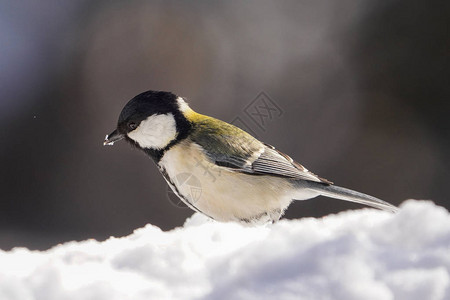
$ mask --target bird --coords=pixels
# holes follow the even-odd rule
[[[117,126],[104,140],[104,145],[111,145],[123,139],[150,157],[156,164],[160,172],[172,190],[189,208],[219,222],[237,222],[252,225],[276,222],[281,218],[288,207],[295,200],[305,200],[321,195],[332,198],[354,202],[390,212],[397,212],[397,207],[380,199],[349,189],[337,186],[330,181],[314,174],[285,154],[270,145],[260,141],[245,131],[233,125],[215,118],[198,113],[191,109],[185,99],[170,92],[149,90],[134,97],[123,107],[118,119]]]

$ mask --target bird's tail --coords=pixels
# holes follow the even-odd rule
[[[366,205],[379,209],[392,212],[397,212],[398,208],[391,204],[380,199],[373,197],[369,195],[341,187],[317,182],[308,181],[308,189],[315,191],[321,195],[342,200],[353,202]]]

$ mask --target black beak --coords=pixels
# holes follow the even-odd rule
[[[108,145],[112,145],[111,146],[116,142],[122,140],[124,137],[124,135],[120,133],[116,130],[114,130],[114,131],[105,137],[105,140],[103,144],[104,146]]]

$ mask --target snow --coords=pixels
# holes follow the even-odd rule
[[[0,300],[61,299],[234,299],[373,299],[379,300],[390,299],[427,300],[450,299],[450,215],[447,210],[428,201],[409,200],[402,205],[399,213],[395,214],[369,209],[350,211],[317,219],[285,220],[263,227],[246,227],[236,224],[217,223],[197,214],[187,220],[183,227],[165,232],[154,226],[148,225],[123,238],[111,238],[103,242],[91,240],[67,243],[42,252],[19,248],[8,252],[0,251]]]

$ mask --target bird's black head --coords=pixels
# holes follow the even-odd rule
[[[120,114],[116,130],[107,136],[103,145],[111,145],[124,138],[129,142],[148,153],[155,159],[159,159],[165,150],[180,140],[186,137],[191,127],[191,125],[184,115],[182,110],[188,107],[183,99],[170,92],[158,91],[147,91],[136,96],[125,105]]]

